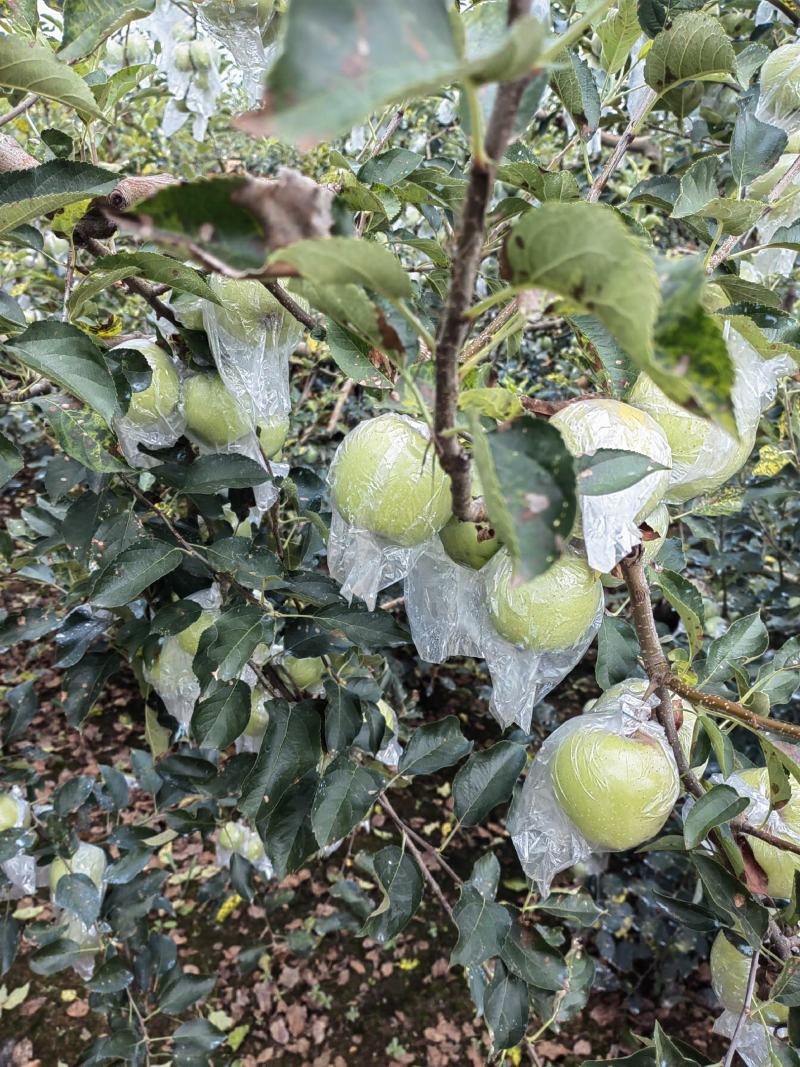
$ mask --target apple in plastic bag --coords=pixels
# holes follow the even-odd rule
[[[0,832],[14,828],[19,825],[24,826],[30,825],[31,819],[29,810],[27,805],[25,805],[24,817],[20,822],[20,804],[15,797],[7,793],[0,793]]]
[[[778,898],[792,898],[795,872],[800,871],[800,857],[754,837],[749,837],[748,841],[756,861],[767,876],[769,895]],[[800,844],[800,786],[791,778],[792,795],[786,804],[777,812],[789,832],[783,835],[780,830],[768,825],[764,827],[796,844]],[[739,777],[754,791],[769,798],[769,777],[766,768],[751,768],[738,772]]]
[[[50,865],[49,880],[51,893],[55,893],[58,884],[62,877],[69,874],[82,874],[88,876],[98,889],[102,886],[106,863],[106,856],[102,849],[90,843],[82,842],[77,849],[68,860],[56,856]]]
[[[231,852],[238,852],[244,845],[246,838],[246,832],[244,827],[238,823],[230,821],[225,823],[220,832],[218,840],[220,847]]]
[[[262,688],[256,686],[251,689],[251,710],[249,719],[244,732],[246,736],[259,737],[265,732],[269,721],[269,713],[265,705],[267,694]]]
[[[287,346],[297,336],[298,326],[296,321],[260,282],[250,279],[238,280],[212,274],[208,280],[211,287],[220,302],[215,308],[217,321],[220,327],[233,337],[251,347],[262,345],[268,350]],[[307,306],[303,300],[297,300],[303,306]]]
[[[744,464],[752,451],[757,428],[737,439],[710,420],[691,414],[668,398],[650,378],[641,373],[630,394],[630,402],[648,413],[661,427],[668,439],[673,456],[673,475],[665,498],[671,502],[681,503],[693,497],[715,491],[731,478]]]
[[[396,414],[386,414],[362,423],[350,432],[338,449],[331,471],[333,501],[339,513],[353,527],[367,530],[396,544],[409,547],[427,540],[443,527],[451,515],[450,488],[449,479],[439,466],[430,441],[420,424]]]
[[[176,295],[171,302],[171,307],[180,325],[189,330],[200,331],[204,330],[203,315],[203,300],[192,293],[183,292]]]
[[[181,648],[192,657],[196,655],[203,632],[214,624],[216,616],[211,611],[203,610],[198,618],[189,626],[177,634],[177,640]]]
[[[325,665],[322,659],[318,657],[294,657],[289,655],[284,657],[282,661],[282,667],[295,686],[300,690],[310,689],[318,685],[322,678],[325,671]]]
[[[635,848],[657,834],[665,823],[679,794],[679,778],[673,762],[658,740],[642,730],[625,737],[594,723],[589,715],[558,747],[551,768],[552,785],[560,807],[590,844],[598,850],[621,851]]]
[[[288,435],[290,424],[288,416],[277,416],[271,419],[260,420],[257,425],[256,432],[262,453],[267,460],[275,459],[281,451]]]
[[[144,390],[131,392],[131,398],[126,415],[129,420],[138,425],[146,425],[162,419],[168,419],[175,413],[180,399],[180,378],[172,361],[165,351],[152,341],[140,339],[133,339],[117,346],[113,349],[130,349],[141,352],[151,369],[151,379],[149,384]]]
[[[733,1013],[740,1013],[744,1004],[753,950],[748,946],[743,951],[730,942],[723,931],[719,931],[713,943],[710,955],[711,980],[714,991],[723,1007]],[[790,1009],[784,1005],[772,1002],[760,1012],[756,1010],[765,1003],[755,996],[752,1002],[751,1015],[754,1021],[759,1020],[768,1025],[781,1025],[787,1022]]]
[[[454,562],[474,570],[480,570],[497,552],[501,545],[488,522],[476,523],[460,521],[454,514],[440,532],[439,536],[446,553]],[[472,499],[480,499],[483,495],[482,486],[476,472],[472,474]],[[485,534],[492,531],[492,536],[479,540],[479,534]]]
[[[496,631],[508,641],[525,649],[545,652],[570,649],[578,643],[594,621],[603,603],[602,585],[597,575],[581,557],[566,555],[557,560],[543,573],[528,581],[514,584],[514,569],[512,559],[506,550],[501,550],[490,563],[486,581],[488,609]]]
[[[123,58],[125,65],[138,65],[146,63],[151,59],[152,53],[152,45],[149,37],[143,33],[135,32],[130,32],[128,35],[123,47]]]
[[[223,448],[247,435],[250,429],[247,417],[220,377],[214,374],[199,374],[188,379],[185,384],[185,411],[187,430],[209,447]]]
[[[657,536],[651,539],[642,541],[642,557],[644,564],[648,565],[654,563],[664,546],[664,540],[670,524],[670,518],[669,511],[666,505],[662,503],[642,519],[641,524],[646,524]],[[608,588],[617,588],[623,584],[623,580],[610,573],[601,575],[601,582]]]

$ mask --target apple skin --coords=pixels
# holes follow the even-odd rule
[[[512,643],[529,650],[549,651],[570,649],[579,641],[596,616],[603,603],[602,585],[595,573],[581,557],[570,555],[561,557],[548,570],[529,581],[512,588],[513,562],[505,548],[491,561],[487,574],[487,606],[494,625],[499,634]]]
[[[140,352],[145,358],[152,371],[150,383],[146,389],[132,393],[126,417],[137,425],[145,425],[163,418],[170,418],[174,413],[180,400],[180,379],[176,369],[166,352],[152,341],[135,339],[116,346],[112,351],[118,348],[132,349]]]
[[[214,305],[218,324],[228,333],[242,342],[252,346],[266,340],[267,348],[283,348],[290,344],[297,335],[298,325],[291,315],[283,308],[260,282],[250,279],[240,280],[211,275],[207,281],[219,300],[220,305]],[[299,300],[302,306],[307,307],[303,300]]]
[[[453,515],[439,533],[439,537],[446,552],[451,559],[462,566],[478,571],[494,556],[502,545],[496,535],[486,540],[478,540],[479,532],[490,528],[490,524],[486,522],[481,523],[463,522]],[[472,483],[472,500],[483,498],[483,489],[477,474],[473,472]]]
[[[259,687],[254,687],[251,691],[251,711],[249,720],[244,732],[246,736],[259,737],[263,735],[268,725],[269,719],[269,713],[264,705],[267,698],[266,692]]]
[[[13,796],[7,793],[0,793],[0,832],[20,826],[25,827],[30,826],[31,818],[29,806],[20,802]]]
[[[396,544],[409,547],[427,540],[443,527],[451,515],[450,483],[435,457],[432,445],[418,424],[390,412],[362,423],[350,432],[339,447],[330,472],[334,504],[341,515],[352,526],[367,530]]]
[[[751,957],[730,942],[723,931],[719,931],[713,943],[710,955],[711,983],[716,996],[725,1009],[736,1014],[740,1013],[745,1000]],[[776,1003],[770,1003],[758,1017],[769,1026],[785,1025],[788,1020],[789,1010],[787,1006]],[[764,1003],[754,996],[753,1006],[757,1007]]]
[[[183,650],[193,657],[196,655],[199,645],[200,639],[204,631],[214,624],[215,620],[215,616],[212,612],[204,610],[196,621],[176,635],[178,643]]]
[[[664,540],[670,524],[669,510],[665,504],[661,503],[650,513],[641,520],[642,523],[648,525],[658,536],[654,539],[642,541],[642,554],[643,562],[647,565],[651,564],[656,560],[664,545]],[[602,574],[601,578],[602,584],[608,588],[618,588],[623,584],[623,580],[611,574]]]
[[[218,375],[199,374],[188,379],[185,384],[185,412],[187,429],[208,447],[224,447],[246,436],[250,431],[247,417]]]
[[[560,432],[566,446],[573,456],[578,457],[590,454],[600,449],[619,449],[636,452],[647,456],[661,465],[669,465],[669,450],[665,436],[658,424],[644,412],[633,406],[614,399],[587,399],[570,404],[557,413],[550,421]],[[654,510],[663,498],[670,480],[670,470],[649,472],[637,485],[646,487],[648,495],[634,518],[639,521]],[[612,501],[616,494],[611,493],[607,498]]]
[[[288,435],[290,424],[289,416],[277,416],[272,419],[259,421],[256,428],[257,436],[262,453],[267,460],[275,459],[281,451]]]
[[[769,896],[788,900],[792,896],[795,874],[800,868],[800,856],[786,851],[752,836],[748,841],[756,861],[767,875]],[[796,843],[800,842],[800,787],[792,779],[792,795],[787,803],[779,810],[778,814],[790,832],[786,839]],[[766,797],[769,797],[769,778],[766,768],[753,768],[738,772],[739,776],[750,788]]]
[[[669,399],[651,379],[642,373],[634,385],[629,398],[632,403],[646,412],[660,425],[668,440],[673,453],[673,467],[672,476],[665,498],[669,502],[682,503],[696,496],[715,491],[731,478],[744,464],[752,451],[755,441],[756,429],[737,440],[711,421],[691,414]],[[699,462],[701,469],[691,470]]]
[[[659,743],[644,733],[623,737],[593,725],[590,716],[558,747],[551,768],[551,778],[556,799],[564,812],[591,845],[601,850],[622,851],[637,847],[658,833],[666,821],[680,792],[677,771]]]
[[[55,893],[56,888],[61,878],[68,874],[86,874],[98,888],[102,887],[103,879],[106,866],[106,856],[102,849],[96,846],[83,841],[68,861],[56,856],[50,865],[49,880],[51,893]]]
[[[294,685],[300,690],[308,690],[318,685],[322,678],[325,671],[325,665],[322,659],[318,657],[295,657],[288,655],[282,659],[282,666]]]

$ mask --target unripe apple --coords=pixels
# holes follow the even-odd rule
[[[586,456],[602,449],[617,449],[639,453],[666,467],[671,465],[669,446],[661,429],[647,414],[628,404],[612,399],[587,399],[570,404],[557,413],[550,421],[560,432],[567,448],[575,457]],[[654,510],[663,498],[670,481],[669,469],[650,472],[637,484],[637,488],[648,493],[634,518],[638,522]],[[607,494],[611,501],[616,494]]]
[[[182,73],[188,73],[194,70],[192,62],[191,51],[191,45],[189,42],[181,41],[174,50],[174,59],[175,69]]]
[[[300,690],[310,689],[318,685],[322,678],[325,671],[324,661],[318,657],[295,657],[288,655],[283,658],[282,665],[286,673],[296,687]]]
[[[276,458],[282,449],[289,431],[290,423],[288,416],[277,416],[271,419],[263,419],[258,422],[256,429],[260,447],[264,457],[268,460]]]
[[[109,67],[113,67],[120,68],[124,66],[123,46],[120,42],[110,39],[106,41],[104,53],[103,62]]]
[[[152,54],[150,39],[145,34],[138,32],[130,32],[124,44],[123,51],[123,57],[125,65],[129,66],[138,65],[148,62]]]
[[[563,556],[544,572],[531,580],[514,585],[514,571],[512,559],[506,550],[501,550],[489,565],[486,584],[488,609],[494,625],[499,634],[514,644],[530,650],[545,651],[565,650],[574,646],[584,635],[601,609],[603,601],[602,584],[583,558],[572,555]]]
[[[54,894],[59,881],[67,874],[82,874],[88,876],[98,889],[102,887],[103,880],[106,864],[106,856],[102,849],[90,843],[82,842],[68,860],[56,856],[51,863],[49,875],[50,891]]]
[[[476,570],[480,569],[494,556],[501,546],[495,534],[487,539],[479,540],[479,533],[484,533],[492,528],[488,522],[479,523],[463,522],[453,515],[439,534],[443,547],[453,561],[463,566]],[[478,473],[472,472],[472,499],[476,500],[484,496]]]
[[[451,514],[449,479],[440,467],[431,443],[420,424],[394,413],[388,413],[362,423],[349,433],[338,449],[330,473],[334,503],[339,513],[352,526],[367,530],[396,544],[408,547],[424,542],[444,526]]]
[[[216,614],[204,609],[196,621],[177,634],[177,640],[181,648],[192,657],[196,655],[203,632],[215,623]]]
[[[240,823],[229,821],[224,824],[220,832],[218,840],[220,847],[231,852],[238,852],[245,842],[246,836],[245,829]]]
[[[247,836],[240,853],[244,859],[254,864],[262,860],[265,854],[263,843],[256,833],[252,833]]]
[[[670,524],[670,518],[669,511],[666,505],[661,503],[641,521],[657,534],[656,538],[642,541],[642,559],[645,564],[652,564],[658,556],[664,545],[664,540]],[[615,588],[623,584],[623,580],[611,574],[605,574],[601,576],[602,584],[608,588]]]
[[[710,955],[710,963],[712,987],[721,1004],[725,1009],[738,1015],[741,1011],[745,1000],[752,955],[752,950],[748,945],[744,952],[731,943],[723,931],[719,931],[713,943]],[[755,1017],[770,1026],[783,1025],[788,1021],[789,1008],[784,1005],[772,1002]],[[754,996],[752,1003],[751,1015],[765,1003]]]
[[[658,833],[666,821],[679,795],[679,780],[676,768],[665,750],[655,738],[642,731],[626,736],[612,733],[593,724],[589,715],[561,744],[557,750],[551,767],[551,778],[556,799],[564,812],[591,845],[597,849],[619,851],[635,848]]]
[[[672,450],[673,468],[666,500],[680,503],[698,495],[712,492],[724,484],[743,466],[751,452],[755,441],[756,428],[738,440],[711,421],[691,414],[668,398],[649,377],[641,373],[630,394],[630,402],[651,415],[663,430]]]
[[[257,686],[251,689],[251,708],[250,717],[244,732],[246,736],[259,737],[263,735],[268,725],[269,719],[269,713],[265,705],[268,696],[264,690]]]
[[[190,60],[194,70],[201,72],[208,71],[216,64],[218,57],[218,52],[216,47],[212,41],[205,39],[196,39],[190,43]]]
[[[760,71],[761,102],[766,105],[771,114],[778,118],[788,118],[800,109],[800,42],[791,42],[772,51],[763,64]]]
[[[31,825],[30,806],[7,793],[0,793],[0,832],[17,827],[26,827]]]
[[[267,349],[283,348],[291,344],[298,335],[299,326],[295,320],[260,282],[252,279],[239,280],[212,274],[207,280],[221,303],[215,306],[218,323],[222,328],[237,339],[250,345],[264,342]],[[304,301],[300,300],[302,306],[307,307]]]
[[[199,374],[188,379],[185,384],[185,412],[187,429],[208,447],[225,447],[247,435],[250,429],[246,415],[235,399],[226,388],[221,378],[214,374]]]
[[[142,353],[151,369],[151,382],[143,391],[132,391],[129,406],[126,414],[127,418],[138,425],[145,425],[156,421],[161,418],[168,419],[175,413],[180,397],[180,378],[172,361],[165,351],[152,341],[135,339],[114,347],[132,349]]]
[[[171,300],[171,306],[179,323],[187,329],[191,330],[200,331],[204,330],[203,315],[203,300],[191,293],[179,293]]]
[[[768,880],[767,891],[771,897],[790,899],[793,891],[795,873],[800,869],[800,857],[754,837],[749,837],[748,840],[755,859],[766,875]],[[800,786],[791,778],[792,795],[786,804],[777,813],[789,832],[784,835],[769,824],[766,828],[796,844],[800,842]],[[738,772],[741,779],[753,790],[769,798],[769,777],[766,768],[752,768]]]

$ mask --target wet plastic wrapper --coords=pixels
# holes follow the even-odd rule
[[[788,1049],[773,1029],[754,1019],[743,1021],[738,1031],[736,1049],[737,1053],[748,1067],[770,1067],[774,1064],[788,1062],[790,1058]],[[739,1013],[725,1010],[714,1023],[713,1032],[730,1040],[739,1025]],[[786,1048],[784,1055],[779,1054],[782,1048]]]
[[[242,86],[250,104],[259,104],[263,95],[263,80],[273,52],[268,53],[264,46],[259,25],[259,0],[251,0],[232,4],[226,0],[210,0],[197,9],[198,23],[234,56],[242,81]]]
[[[790,185],[782,195],[780,205],[766,215],[758,224],[757,230],[759,243],[766,244],[772,239],[778,230],[795,223],[800,215],[800,176],[796,176]],[[756,276],[753,280],[760,281],[771,276],[785,276],[792,272],[797,256],[797,250],[789,248],[771,247],[754,253],[750,264]],[[794,161],[796,156],[788,154],[782,156],[777,166],[781,175]]]
[[[582,783],[588,790],[599,785],[599,777],[607,757],[602,750],[602,743],[609,735],[640,740],[659,749],[650,759],[659,761],[659,786],[657,799],[643,811],[643,818],[655,821],[650,828],[656,833],[679,796],[679,781],[677,767],[662,728],[649,718],[657,697],[645,700],[624,694],[615,709],[570,719],[551,734],[540,748],[509,814],[508,827],[524,873],[536,884],[543,897],[548,895],[553,877],[598,852],[621,851],[618,847],[603,847],[589,841],[563,809],[557,798],[553,775],[559,749],[581,731],[597,749],[586,762],[586,769],[598,776],[594,782]],[[615,815],[601,799],[591,806],[611,822],[614,834],[628,830],[614,824]],[[652,786],[652,775],[648,774],[648,783]]]
[[[449,558],[438,537],[425,545],[413,563],[405,582],[405,606],[413,640],[421,659],[438,664],[454,655],[484,658],[492,679],[490,712],[504,728],[515,724],[526,731],[530,729],[534,707],[569,673],[584,655],[599,629],[603,614],[603,593],[598,592],[597,610],[579,639],[564,649],[530,650],[519,647],[499,634],[492,623],[487,604],[487,566],[477,571],[461,566]]]
[[[131,349],[145,353],[156,350],[157,365],[151,365],[152,373],[150,384],[146,390],[133,394],[128,413],[115,419],[114,426],[125,459],[132,467],[147,469],[156,466],[161,461],[140,450],[140,445],[153,450],[169,447],[175,443],[185,430],[182,400],[182,382],[178,369],[168,354],[151,340],[133,339],[114,347],[121,349]]]
[[[74,970],[85,980],[91,978],[94,971],[94,954],[101,948],[99,931],[97,924],[87,925],[80,916],[68,909],[60,910],[54,901],[56,891],[52,881],[52,865],[51,867],[51,891],[54,909],[61,920],[66,922],[65,937],[77,943],[81,949],[77,959],[72,965]],[[107,862],[104,851],[97,846],[82,842],[70,858],[62,877],[67,873],[87,875],[97,887],[101,900],[105,892],[105,873]]]
[[[616,400],[592,399],[569,404],[550,420],[560,431],[570,452],[576,456],[590,455],[601,449],[617,449],[644,454],[662,469],[652,471],[628,488],[600,495],[587,495],[579,492],[580,518],[574,530],[575,536],[582,536],[590,566],[606,574],[642,540],[638,525],[662,499],[669,484],[672,465],[672,453],[665,434],[655,421],[642,411]]]
[[[216,848],[216,862],[221,867],[229,867],[232,855],[237,854],[248,862],[268,880],[274,877],[274,868],[266,854],[260,836],[243,822],[227,822],[219,836]]]
[[[0,894],[0,899],[16,899],[34,892],[37,885],[37,874],[36,863],[33,857],[22,852],[1,864],[2,871],[10,883],[10,887],[4,888]],[[16,804],[17,814],[12,828],[22,829],[30,824],[30,806],[17,787],[13,787],[5,796],[11,799]]]
[[[760,91],[755,114],[762,121],[778,127],[790,134],[800,130],[800,42],[793,41],[774,50],[762,65],[760,75]]]
[[[339,445],[328,473],[333,509],[328,548],[329,573],[341,584],[343,597],[360,596],[372,611],[379,591],[405,578],[420,555],[430,546],[450,516],[450,483],[433,458],[429,432],[425,424],[404,415],[388,413],[360,424]]]

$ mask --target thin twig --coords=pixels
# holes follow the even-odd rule
[[[743,1004],[733,1032],[727,1052],[722,1067],[730,1067],[736,1052],[738,1040],[744,1024],[749,1012],[754,993],[758,970],[760,954],[759,950],[754,950],[751,960]]]
[[[601,172],[593,182],[587,196],[587,202],[593,202],[598,201],[605,187],[632,144],[642,120],[651,107],[657,95],[651,88],[642,98],[636,113],[631,119],[616,145],[616,146]]]
[[[148,284],[135,277],[122,279],[123,284],[132,292],[140,296],[151,306],[158,316],[164,318],[177,326],[179,322],[172,309],[161,301],[155,294],[152,287]],[[108,254],[108,250],[96,238],[85,238],[82,245],[93,257],[99,258]]]
[[[262,279],[262,284],[291,315],[308,329],[313,330],[319,325],[318,321],[311,315],[288,294],[283,287],[276,282]]]
[[[404,113],[404,108],[400,107],[393,115],[377,142],[372,146],[364,149],[357,159],[362,163],[373,158],[381,152],[388,142],[398,127]]]
[[[520,309],[516,297],[498,313],[484,328],[476,337],[465,346],[461,354],[461,362],[466,363],[486,346],[497,332],[511,320]]]
[[[29,94],[18,104],[0,117],[0,127],[14,120],[26,111],[37,101],[38,97],[36,94]]]
[[[420,871],[452,922],[456,922],[452,907],[427,866],[422,855],[416,846],[410,835],[406,826],[383,795],[380,802],[402,834],[409,851],[415,860]]]
[[[800,726],[790,723],[756,714],[744,705],[713,694],[705,693],[685,683],[680,679],[668,672],[663,677],[663,682],[668,688],[684,697],[691,702],[725,714],[727,716],[745,723],[757,729],[780,734],[792,738],[796,741],[800,740]]]
[[[326,432],[331,435],[335,430],[342,413],[345,404],[351,393],[355,383],[352,378],[348,378],[339,393],[330,417],[326,426]]]

